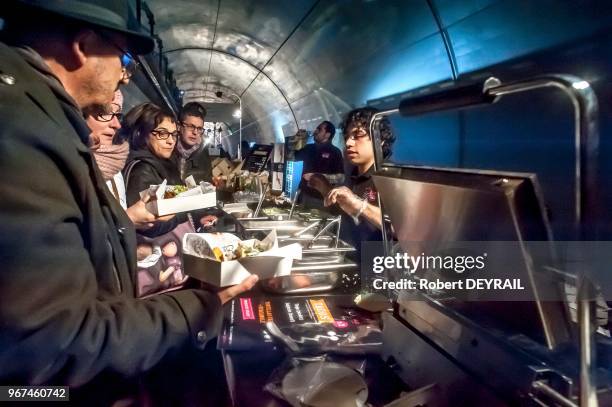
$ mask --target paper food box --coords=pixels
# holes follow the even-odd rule
[[[213,163],[212,175],[216,177],[222,176],[226,176],[230,174],[232,170],[232,165],[230,161],[224,158],[223,159],[219,159],[216,163]]]
[[[254,239],[242,241],[234,235],[227,233],[188,233],[183,236],[183,257],[186,274],[199,280],[218,287],[234,285],[239,283],[252,274],[256,274],[262,279],[287,275],[291,273],[293,259],[302,259],[302,246],[298,243],[293,244],[279,248],[275,231],[272,231],[266,238],[260,241]]]
[[[157,216],[161,216],[217,206],[217,199],[215,187],[208,183],[202,182],[198,185],[194,182],[191,176],[186,181],[187,186],[179,185],[170,187],[165,179],[160,185],[153,185],[147,190],[140,192],[141,198],[149,196],[149,200],[146,204],[147,210]]]

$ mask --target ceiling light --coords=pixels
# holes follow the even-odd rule
[[[591,85],[586,81],[580,81],[572,83],[572,87],[573,87],[576,89],[580,90],[588,88]]]

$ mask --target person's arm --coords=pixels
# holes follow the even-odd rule
[[[112,253],[91,253],[87,247],[104,247],[104,243],[87,241],[93,236],[92,225],[99,231],[103,224],[94,224],[79,206],[85,199],[77,192],[93,194],[87,165],[74,152],[68,161],[59,147],[49,154],[47,147],[35,147],[34,142],[22,142],[29,136],[7,137],[4,131],[0,140],[0,169],[3,173],[0,184],[0,255],[3,269],[0,275],[0,319],[2,326],[0,337],[0,381],[25,384],[38,384],[54,380],[71,385],[81,385],[103,370],[107,369],[126,375],[133,375],[151,367],[170,351],[178,349],[192,342],[196,344],[199,330],[213,337],[220,322],[220,299],[218,295],[201,290],[190,290],[149,300],[136,300],[129,293],[115,294],[109,283],[117,272],[112,263]],[[90,215],[99,211],[97,201],[88,202]],[[94,266],[94,257],[111,259],[103,262],[97,261],[98,267]]]
[[[308,187],[312,188],[316,190],[320,193],[322,197],[325,197],[333,187],[333,186],[323,174],[315,173],[304,173],[303,178],[306,182]]]
[[[138,201],[126,209],[126,213],[136,228],[140,230],[146,230],[154,226],[155,222],[166,222],[172,219],[174,215],[169,215],[162,217],[157,217],[147,210],[146,205],[146,200],[143,199]]]
[[[364,220],[380,229],[382,228],[382,215],[379,207],[368,203],[367,200],[364,200],[356,196],[349,188],[342,186],[331,190],[325,198],[325,205],[330,206],[334,204],[338,204],[342,210],[350,216],[359,219],[360,221]]]

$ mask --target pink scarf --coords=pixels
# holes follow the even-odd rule
[[[105,181],[112,179],[115,175],[123,169],[129,153],[129,144],[127,141],[119,145],[100,145],[92,151],[97,164],[103,175]]]

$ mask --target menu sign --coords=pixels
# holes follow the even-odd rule
[[[276,347],[277,343],[266,329],[265,322],[275,322],[283,334],[292,338],[300,348],[300,352],[309,354],[327,352],[350,353],[378,352],[382,343],[382,335],[378,321],[373,315],[361,310],[340,307],[335,304],[332,297],[286,297],[256,298],[245,297],[232,300],[228,308],[228,314],[218,342],[218,348],[228,350],[247,350]]]

